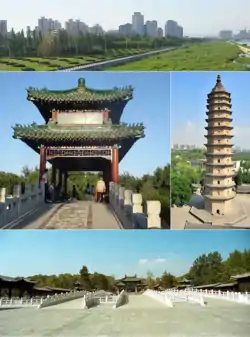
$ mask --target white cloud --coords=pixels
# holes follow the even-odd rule
[[[168,261],[164,258],[158,258],[151,260],[143,258],[139,260],[138,263],[139,265],[143,265],[152,266],[156,264],[160,264],[165,263]]]
[[[138,262],[139,265],[144,265],[148,263],[150,261],[147,259],[140,259]]]

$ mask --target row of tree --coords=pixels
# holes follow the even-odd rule
[[[80,33],[76,35],[69,34],[66,30],[62,29],[55,33],[52,32],[45,35],[43,35],[35,30],[28,29],[27,34],[22,31],[17,33],[13,30],[6,36],[0,35],[0,57],[56,57],[60,56],[68,57],[80,55],[89,55],[104,54],[110,50],[139,48],[160,48],[170,46],[179,46],[186,42],[186,40],[175,38],[156,38],[142,37],[138,36],[127,38],[120,36],[107,34],[99,35],[84,33],[86,34]],[[202,39],[191,39],[187,42],[192,43],[200,42]]]
[[[177,277],[166,271],[163,272],[161,276],[155,278],[151,271],[148,271],[147,276],[142,278],[146,284],[148,289],[152,289],[158,285],[165,289],[172,288],[178,286],[183,278],[188,278],[193,286],[211,284],[230,281],[230,277],[233,275],[250,272],[250,250],[246,250],[242,252],[236,250],[229,254],[228,258],[224,260],[218,251],[200,255],[193,263],[188,273],[180,277]],[[30,278],[37,281],[37,285],[44,287],[44,286],[57,287],[71,289],[78,287],[87,290],[100,289],[115,292],[117,289],[115,277],[98,273],[90,273],[87,267],[83,266],[78,274],[72,275],[73,274],[49,275],[36,275],[30,276]]]
[[[163,168],[157,168],[152,175],[145,175],[140,178],[132,176],[128,173],[122,174],[119,178],[120,184],[126,188],[142,194],[144,203],[148,200],[159,200],[161,203],[161,210],[162,226],[166,229],[170,227],[170,165],[167,165]],[[10,173],[0,172],[0,187],[7,187],[7,194],[12,194],[13,188],[16,184],[34,183],[38,182],[39,176],[39,172],[38,168],[30,169],[28,167],[24,167],[20,176]],[[73,185],[76,185],[77,194],[77,198],[83,201],[86,197],[86,187],[88,183],[95,186],[98,179],[98,174],[84,173],[82,174],[69,175],[68,186],[69,191],[72,190]],[[49,181],[51,177],[51,170],[49,170]]]

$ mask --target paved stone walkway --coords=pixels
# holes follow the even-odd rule
[[[102,203],[96,203],[92,201],[75,201],[68,203],[61,207],[44,227],[46,229],[120,229],[118,222],[111,210],[109,205]]]
[[[61,310],[57,307],[53,307],[49,310],[43,309],[30,309],[0,310],[0,336],[13,337],[25,336],[30,337],[80,337],[105,337],[125,337],[129,336],[136,337],[165,337],[169,336],[196,337],[221,337],[225,336],[230,337],[248,337],[250,329],[250,306],[238,304],[226,301],[212,300],[208,299],[207,307],[202,307],[195,304],[181,303],[177,303],[174,308],[169,308],[156,302],[154,305],[153,299],[148,298],[144,295],[138,295],[132,298],[131,306],[127,305],[127,311],[125,305],[123,309],[119,308],[115,309],[100,306],[89,310],[77,309],[79,302],[71,301],[71,308],[65,308]],[[143,302],[147,305],[143,308]],[[148,304],[151,302],[152,306]]]

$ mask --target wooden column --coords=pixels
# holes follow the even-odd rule
[[[63,174],[62,170],[59,169],[59,180],[58,185],[62,187],[63,179]]]
[[[56,183],[56,178],[57,174],[56,176],[57,171],[56,173],[56,167],[54,162],[52,162],[52,183],[55,187]]]
[[[41,181],[41,179],[45,171],[46,167],[46,148],[42,147],[40,149],[40,164],[39,177],[39,181]]]
[[[112,150],[112,155],[111,168],[112,182],[117,183],[118,183],[119,179],[119,148],[117,147],[113,147]]]
[[[67,184],[68,176],[68,172],[64,172],[64,193],[67,194]]]

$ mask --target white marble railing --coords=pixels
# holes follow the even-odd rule
[[[250,297],[249,293],[245,293],[233,292],[228,291],[224,292],[219,290],[218,291],[212,290],[193,289],[179,290],[172,289],[165,291],[167,292],[171,291],[174,294],[179,293],[183,293],[192,296],[196,295],[201,294],[205,297],[210,298],[221,299],[240,303],[249,304],[250,304]]]
[[[21,193],[21,185],[14,186],[13,192],[13,196],[7,196],[7,192],[6,188],[0,188],[0,229],[14,221],[24,216],[42,203],[44,202],[44,184],[37,184],[39,183],[31,185],[27,184],[25,186],[24,194]]]
[[[114,296],[105,296],[99,297],[99,303],[102,304],[112,304],[116,303],[117,299],[118,296],[116,295],[112,295]]]
[[[101,303],[111,303],[113,302],[105,302],[107,301],[111,301],[111,297],[113,296],[109,296],[106,291],[101,290],[99,291],[91,292],[84,294],[83,299],[83,308],[85,308],[87,309],[97,305]],[[101,301],[102,299],[102,302]]]
[[[116,214],[124,229],[146,229],[161,228],[161,220],[160,215],[161,209],[161,205],[160,201],[146,201],[146,209],[144,213],[142,204],[143,202],[142,195],[138,193],[135,193],[131,190],[127,190],[123,187],[118,184],[111,182],[109,190],[109,200]]]
[[[80,298],[89,293],[89,292],[82,290],[80,291],[74,291],[66,293],[57,294],[53,296],[49,296],[43,300],[40,306],[38,307],[41,308],[46,307],[62,303],[66,302],[71,300]]]
[[[120,295],[116,296],[116,301],[113,307],[115,309],[116,309],[128,303],[129,299],[128,293],[123,290],[118,294]]]
[[[44,299],[45,298],[31,298],[27,299],[23,298],[14,298],[8,299],[4,298],[0,298],[0,307],[28,307],[30,306],[35,307],[33,306],[38,307],[43,303]]]
[[[169,307],[173,307],[174,305],[173,301],[172,300],[168,295],[163,293],[164,292],[160,292],[148,289],[141,295],[144,295],[152,298],[160,302]]]
[[[202,305],[200,306],[205,306],[205,302],[204,298],[205,296],[201,293],[191,292],[181,291],[177,291],[167,290],[161,293],[165,295],[174,303],[181,302],[196,303]]]

